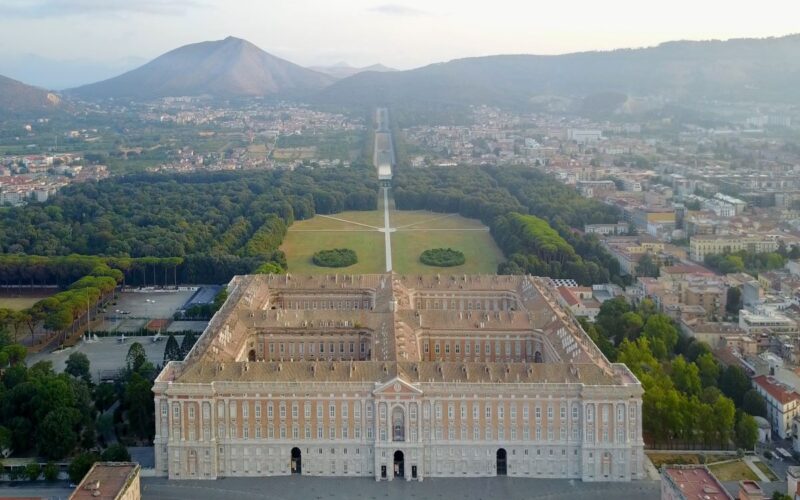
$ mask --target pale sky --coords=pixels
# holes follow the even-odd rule
[[[488,0],[151,0],[0,0],[0,55],[30,53],[56,59],[86,59],[110,61],[133,57],[150,59],[180,45],[232,35],[249,40],[266,51],[302,65],[331,64],[342,60],[360,66],[378,62],[402,69],[469,56],[509,53],[554,54],[585,50],[651,46],[668,40],[779,36],[800,32],[800,0]]]

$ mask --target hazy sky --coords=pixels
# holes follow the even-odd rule
[[[583,50],[646,46],[669,40],[778,36],[800,31],[800,0],[589,0],[546,1],[538,0],[400,0],[387,2],[375,0],[0,0],[0,54],[31,53],[58,59],[84,58],[107,61],[132,57],[151,58],[180,45],[232,35],[248,39],[265,50],[303,65],[328,64],[342,60],[358,66],[380,62],[401,69],[467,56],[508,53],[552,54]]]

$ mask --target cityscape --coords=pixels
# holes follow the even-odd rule
[[[770,0],[755,13],[740,6],[675,4],[660,20],[612,4],[601,13],[589,5],[534,7],[503,0],[492,10],[450,2],[383,4],[368,2],[248,7],[217,2],[9,2],[0,12],[0,81],[0,497],[53,499],[308,498],[441,498],[800,499],[800,37],[787,22],[798,6]],[[286,27],[299,17],[326,42],[314,43]],[[60,21],[86,34],[64,39],[44,31]],[[121,37],[124,29],[147,33],[138,44]],[[264,18],[273,31],[252,28],[255,18]],[[706,24],[681,26],[690,12]],[[623,28],[639,24],[647,35]]]

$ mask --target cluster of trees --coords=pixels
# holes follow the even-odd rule
[[[450,267],[462,265],[465,263],[465,257],[463,252],[450,248],[437,248],[423,251],[420,256],[420,262],[429,266],[446,267]]]
[[[621,297],[603,303],[594,324],[584,324],[586,331],[610,359],[626,364],[642,383],[645,390],[643,398],[643,427],[646,438],[653,446],[713,446],[728,447],[732,443],[743,449],[753,448],[758,436],[758,427],[753,417],[766,415],[766,402],[751,386],[749,377],[737,366],[720,367],[706,343],[698,342],[681,334],[669,317],[656,312],[653,302],[647,299],[634,309]]]
[[[64,256],[47,256],[16,254],[1,254],[0,259],[0,284],[9,287],[37,287],[52,286],[65,287],[84,276],[91,274],[109,276],[126,285],[173,284],[177,282],[176,272],[185,259],[178,257],[165,258],[149,257],[132,258],[126,257],[111,257],[80,255],[75,254]]]
[[[312,260],[315,265],[322,267],[331,267],[336,268],[347,267],[357,263],[358,259],[355,251],[347,248],[338,248],[336,249],[321,250],[313,254]]]
[[[154,423],[152,385],[158,369],[147,360],[144,349],[140,343],[131,344],[124,367],[114,383],[94,384],[89,359],[82,352],[74,352],[69,356],[63,373],[55,373],[51,361],[40,361],[28,367],[25,362],[27,352],[25,347],[11,342],[7,332],[0,329],[0,453],[1,457],[35,455],[49,461],[44,467],[34,464],[13,470],[12,479],[24,477],[33,480],[43,476],[48,480],[56,480],[59,468],[52,462],[74,457],[69,469],[70,478],[76,483],[96,460],[120,461],[131,460],[125,445],[151,442],[154,434]],[[116,437],[120,439],[120,444],[110,444]],[[193,339],[183,341],[188,348]]]
[[[37,326],[40,322],[45,329],[54,332],[60,332],[75,326],[80,319],[91,309],[96,309],[97,305],[111,298],[123,273],[102,263],[94,268],[91,273],[73,282],[67,289],[39,301],[29,308],[20,310],[0,309],[0,332],[13,332],[13,342],[18,341],[21,330],[26,329],[33,339]]]
[[[196,342],[197,338],[193,332],[189,332],[183,336],[183,339],[179,345],[174,335],[170,334],[168,337],[164,353],[163,364],[165,365],[170,361],[181,361],[184,359]]]
[[[617,209],[593,200],[580,197],[576,192],[549,175],[527,167],[475,167],[463,166],[457,169],[434,167],[422,170],[399,169],[395,178],[395,201],[398,209],[426,209],[439,212],[454,212],[466,217],[479,219],[490,227],[493,236],[509,260],[500,266],[499,272],[507,274],[533,273],[546,275],[556,278],[572,278],[583,284],[612,281],[623,283],[618,262],[602,248],[596,236],[575,230],[582,229],[585,224],[617,222],[620,216]],[[532,219],[520,218],[528,215],[536,217]]]
[[[744,250],[731,253],[721,254],[710,254],[705,256],[704,263],[709,267],[723,274],[742,272],[756,275],[760,272],[782,268],[790,256],[797,255],[791,258],[800,258],[800,248],[793,246],[791,251],[787,251],[771,252],[759,253],[749,252]]]
[[[355,162],[350,168],[320,169],[301,168],[291,171],[197,173],[189,175],[134,174],[98,182],[71,185],[49,201],[0,211],[0,253],[19,254],[53,257],[75,254],[102,256],[106,264],[122,271],[128,284],[163,284],[182,282],[225,282],[234,274],[252,272],[269,261],[285,270],[285,257],[277,250],[289,225],[295,220],[346,210],[373,210],[377,208],[377,180],[373,167]],[[67,281],[62,275],[69,274],[62,262],[43,260],[40,266],[60,268],[55,272],[29,271],[34,262],[14,267],[20,272],[4,273],[4,263],[0,260],[0,283],[41,283],[54,280]]]

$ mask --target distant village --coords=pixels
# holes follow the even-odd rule
[[[74,182],[96,181],[108,177],[108,171],[106,165],[86,165],[81,155],[65,153],[59,154],[21,156],[0,156],[0,206],[18,206],[23,205],[30,201],[45,202],[62,188]]]

